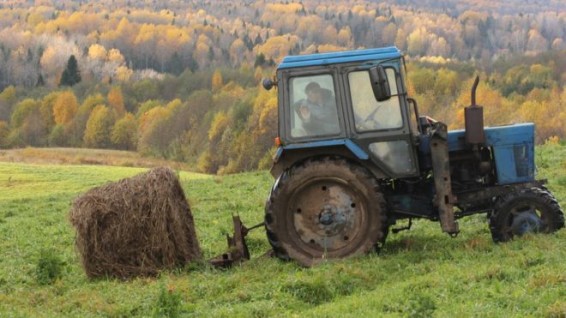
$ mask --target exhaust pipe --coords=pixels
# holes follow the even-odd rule
[[[465,137],[466,143],[472,145],[476,145],[485,144],[486,141],[485,136],[484,129],[483,106],[477,105],[476,102],[476,90],[479,83],[479,76],[476,76],[471,92],[471,105],[465,108]]]

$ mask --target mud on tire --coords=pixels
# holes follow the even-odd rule
[[[265,221],[267,236],[276,256],[286,260],[292,259],[304,266],[312,266],[326,259],[333,259],[349,257],[366,253],[374,248],[379,243],[383,243],[387,229],[385,201],[376,181],[366,169],[343,159],[333,158],[312,159],[286,170],[276,181],[266,204]]]

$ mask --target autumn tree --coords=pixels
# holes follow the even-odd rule
[[[215,91],[220,89],[223,85],[223,80],[221,72],[218,69],[213,73],[212,78],[212,89]]]
[[[72,120],[76,113],[78,108],[78,102],[76,97],[72,91],[65,91],[61,93],[57,97],[53,105],[53,112],[54,120],[56,124],[64,125],[68,123]]]
[[[44,122],[41,117],[40,109],[41,105],[39,101],[32,99],[25,99],[16,105],[10,121],[11,131],[9,137],[9,144],[13,146],[23,146],[27,145],[36,146],[44,146],[47,142],[47,130]]]
[[[58,125],[54,126],[50,133],[48,137],[48,145],[52,147],[62,147],[69,146],[70,144],[65,131],[65,127],[62,125]]]
[[[12,108],[16,101],[17,100],[16,89],[14,86],[7,86],[0,94],[0,120],[6,121],[10,119]]]
[[[133,114],[128,113],[117,121],[112,129],[111,136],[111,141],[114,146],[118,149],[129,150],[135,150],[137,143],[137,123],[135,118]]]
[[[5,121],[0,121],[0,148],[4,148],[8,147],[8,138],[10,131],[9,124]]]
[[[215,115],[210,126],[208,133],[209,146],[207,151],[203,152],[200,157],[198,166],[201,171],[209,173],[216,173],[221,169],[228,164],[229,159],[228,154],[228,146],[233,135],[233,132],[230,126],[231,125],[231,121],[227,114],[223,112],[217,112]]]
[[[98,105],[93,110],[87,122],[85,133],[83,139],[85,147],[96,148],[109,148],[111,144],[111,133],[114,122],[114,117],[109,108],[104,105]]]
[[[96,106],[106,104],[106,99],[101,94],[97,93],[96,94],[88,95],[84,100],[75,113],[71,121],[70,121],[65,124],[56,126],[57,130],[53,129],[52,134],[62,134],[66,138],[60,139],[53,137],[53,140],[58,140],[60,145],[80,147],[83,143],[87,122],[90,116],[92,111]]]
[[[142,115],[139,120],[139,134],[138,151],[144,154],[151,154],[162,157],[166,157],[167,153],[167,147],[171,139],[169,130],[167,128],[171,112],[166,107],[161,106],[150,109]]]
[[[55,103],[60,93],[61,92],[51,92],[43,97],[41,101],[40,111],[42,119],[43,119],[44,123],[48,130],[50,130],[54,127],[55,123],[53,111]]]
[[[113,110],[116,116],[116,118],[120,118],[124,116],[126,112],[124,101],[121,88],[118,86],[113,86],[110,90],[108,94],[108,103],[109,105]]]

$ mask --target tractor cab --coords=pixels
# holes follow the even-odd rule
[[[418,175],[418,163],[414,137],[416,133],[415,125],[410,126],[417,121],[412,118],[403,79],[403,60],[401,52],[395,47],[286,57],[278,67],[275,82],[267,80],[264,84],[265,88],[278,85],[279,113],[279,137],[282,145],[277,154],[274,174],[278,174],[295,162],[314,155],[321,156],[340,153],[362,163],[380,177],[398,178]]]

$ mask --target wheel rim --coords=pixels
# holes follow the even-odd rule
[[[541,231],[543,227],[543,222],[541,217],[541,213],[534,204],[525,204],[514,206],[510,211],[506,230],[509,234],[520,236],[529,233],[537,233]]]
[[[357,247],[357,243],[366,235],[364,226],[367,222],[367,204],[363,196],[354,191],[351,185],[340,179],[319,179],[309,182],[296,190],[291,197],[288,223],[296,233],[290,237],[298,248],[312,255],[336,253],[338,257],[342,254],[346,254]]]

